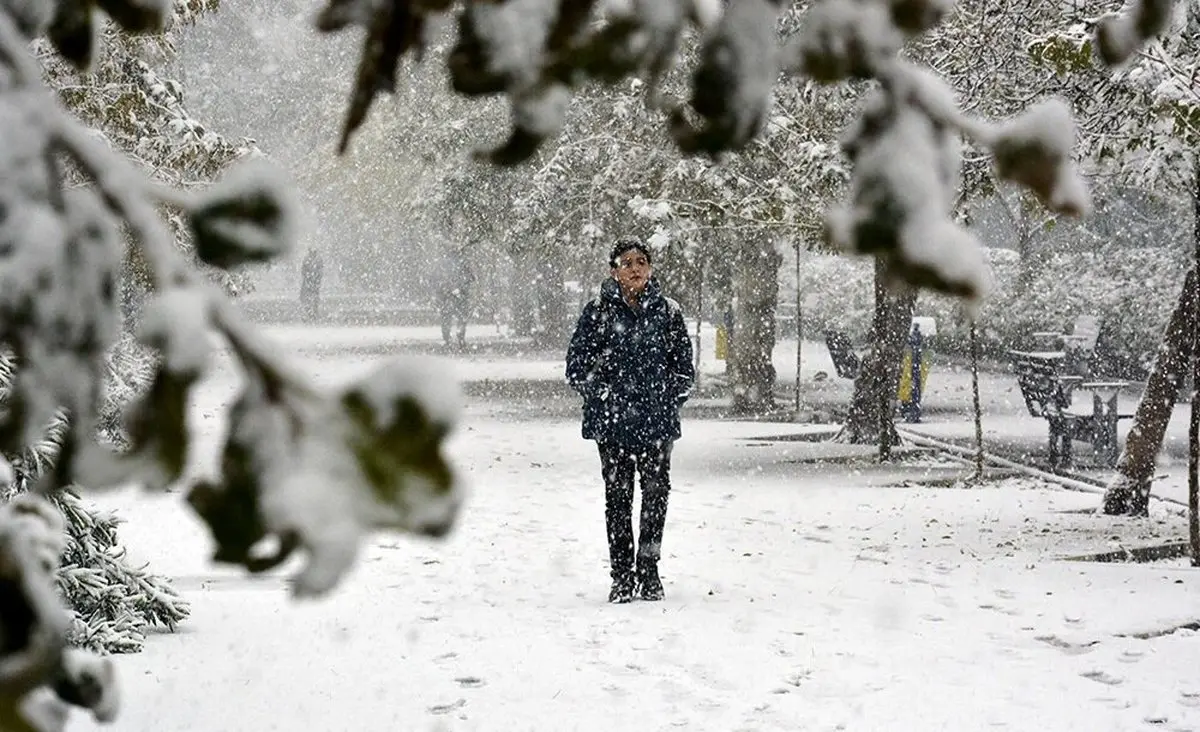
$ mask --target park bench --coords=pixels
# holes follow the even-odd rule
[[[1047,420],[1049,433],[1049,461],[1052,468],[1070,468],[1073,462],[1072,440],[1091,443],[1098,463],[1114,468],[1119,454],[1117,428],[1119,420],[1131,418],[1133,414],[1119,412],[1119,393],[1128,383],[1121,381],[1086,381],[1082,376],[1063,373],[1066,352],[1035,352],[1009,351],[1013,358],[1018,384],[1030,415]],[[1092,392],[1091,404],[1081,408],[1074,405],[1076,390]]]
[[[1063,373],[1081,376],[1087,378],[1093,376],[1095,371],[1096,348],[1100,332],[1100,323],[1098,317],[1091,315],[1081,315],[1074,319],[1071,333],[1067,334],[1049,331],[1033,333],[1033,337],[1040,347],[1055,351],[1062,351],[1064,355],[1061,367]]]

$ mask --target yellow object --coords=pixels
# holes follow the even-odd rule
[[[718,325],[716,329],[715,344],[715,358],[718,360],[726,360],[728,352],[728,335],[723,325]]]
[[[912,350],[907,347],[903,351],[897,395],[899,402],[911,402],[912,392]],[[930,365],[930,351],[925,351],[922,355],[922,362],[920,368],[921,391],[924,395]]]

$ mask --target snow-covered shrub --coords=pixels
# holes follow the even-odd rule
[[[166,579],[147,573],[144,568],[129,565],[117,538],[117,518],[85,507],[75,488],[68,488],[51,496],[52,502],[64,515],[66,534],[62,561],[57,569],[57,586],[67,605],[70,616],[70,644],[107,653],[140,651],[148,626],[173,628],[188,615],[188,606],[175,593]],[[123,443],[119,414],[121,407],[149,384],[145,362],[133,357],[128,339],[108,354],[108,377],[98,425],[100,438],[118,444]],[[26,446],[21,454],[4,456],[13,467],[12,478],[0,498],[6,501],[22,492],[56,461],[68,423],[68,416],[60,411],[46,428],[41,440]],[[16,368],[11,358],[0,353],[0,407],[11,384]]]

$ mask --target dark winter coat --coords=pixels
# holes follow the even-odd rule
[[[680,305],[663,294],[653,277],[648,283],[635,308],[625,303],[616,280],[606,280],[599,295],[584,307],[568,349],[566,364],[566,380],[584,397],[582,433],[584,438],[633,446],[647,446],[660,441],[677,439],[681,436],[679,408],[687,399],[695,379],[691,346]]]

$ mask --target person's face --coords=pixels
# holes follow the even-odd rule
[[[639,294],[644,290],[652,272],[650,263],[645,254],[636,249],[632,249],[620,255],[617,261],[617,266],[612,269],[612,274],[619,284],[623,292],[635,294]]]

